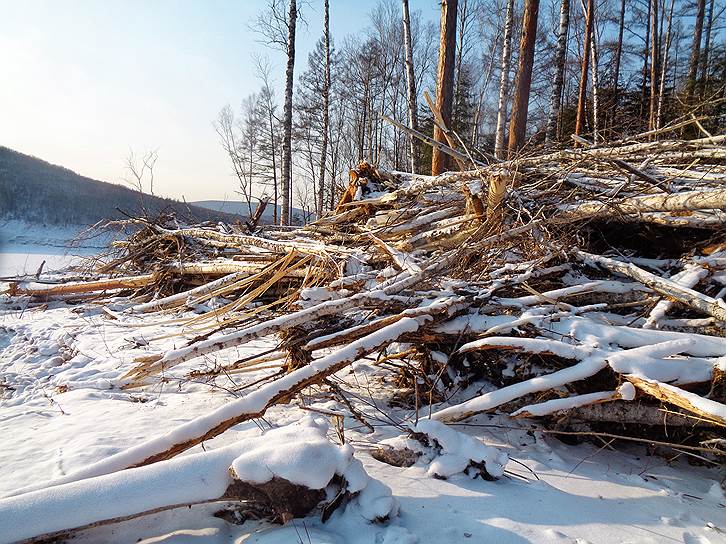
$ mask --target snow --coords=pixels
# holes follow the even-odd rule
[[[400,434],[399,426],[414,425],[414,410],[386,407],[383,391],[384,370],[363,361],[336,374],[336,380],[351,393],[351,399],[372,397],[372,403],[355,403],[375,424],[374,434],[361,427],[346,406],[312,389],[305,392],[305,405],[345,413],[345,439],[367,474],[373,477],[357,498],[323,524],[317,514],[281,527],[251,520],[234,526],[212,515],[220,505],[185,507],[80,532],[72,541],[76,544],[141,542],[145,544],[288,543],[405,544],[433,542],[459,543],[590,542],[721,542],[726,528],[726,507],[718,469],[690,464],[683,455],[673,459],[650,455],[640,446],[588,444],[568,445],[537,431],[530,420],[512,420],[502,415],[481,415],[448,427],[510,458],[503,476],[494,483],[455,472],[443,481],[428,474],[433,458],[404,469],[375,461],[367,452],[373,447]],[[199,417],[239,401],[249,403],[248,390],[234,392],[225,378],[209,385],[182,379],[192,369],[203,369],[276,348],[276,337],[255,338],[211,357],[192,359],[165,372],[167,382],[140,389],[120,389],[135,357],[180,346],[180,338],[169,336],[176,328],[144,314],[132,318],[143,328],[129,327],[132,317],[120,312],[116,321],[90,305],[72,306],[61,303],[17,309],[0,301],[0,431],[2,435],[0,496],[8,496],[30,486],[41,487],[152,441],[186,425],[197,426]],[[696,340],[668,347],[668,352],[682,347],[684,356],[645,351],[641,360],[620,360],[634,369],[648,357],[659,363],[677,360],[703,368],[726,356],[726,339],[702,335],[619,327],[592,313],[535,322],[543,338],[592,347],[591,356],[573,367],[582,375],[607,365],[605,353],[690,338]],[[301,420],[309,413],[293,403],[268,409],[263,420],[242,422],[174,459],[174,463],[250,443],[272,426],[273,431]],[[464,315],[438,326],[461,331],[465,325],[478,332],[520,318],[516,315],[487,317]],[[400,512],[385,523],[371,523],[370,519],[396,507]],[[457,403],[487,385],[479,382],[450,400]],[[275,371],[258,370],[243,379],[253,381]],[[73,504],[63,516],[81,516],[84,509]],[[105,495],[94,503],[94,509],[111,508]],[[56,486],[33,496],[45,497],[63,488]],[[382,406],[394,421],[381,420]],[[231,451],[226,470],[239,455]],[[383,482],[393,493],[387,495],[377,482]],[[619,394],[635,393],[623,384]],[[347,477],[353,481],[355,475],[352,462]],[[123,507],[123,500],[113,500],[114,508]],[[149,491],[150,502],[161,488]],[[205,491],[204,486],[196,486],[192,493]],[[39,522],[51,517],[46,509]],[[82,480],[69,486],[87,485]],[[10,500],[29,500],[17,495]],[[10,523],[1,514],[0,523]]]
[[[691,288],[708,275],[708,270],[702,266],[690,264],[677,274],[670,278],[674,282],[686,288]],[[645,328],[658,328],[660,322],[672,306],[673,303],[670,300],[664,299],[659,301],[650,313],[646,322],[643,326]]]
[[[353,499],[358,511],[372,522],[395,514],[397,506],[388,487],[369,478],[360,462],[353,458],[353,448],[347,445],[337,446],[327,439],[328,421],[306,417],[298,423],[271,430],[261,436],[247,439],[223,448],[156,463],[151,465],[69,483],[0,500],[0,544],[83,526],[100,521],[119,518],[172,506],[204,502],[222,497],[234,479],[260,484],[267,482],[276,477],[314,489],[324,489],[336,474],[344,477],[348,492],[359,494]]]
[[[265,435],[266,440],[255,442],[254,447],[249,448],[236,458],[232,464],[232,470],[238,479],[254,483],[264,483],[275,477],[283,478],[295,484],[302,485],[312,489],[324,489],[335,474],[343,475],[353,459],[353,450],[350,446],[332,447],[327,437],[328,425],[325,420],[318,421],[308,418],[310,424],[293,427],[285,427],[273,430]]]
[[[77,225],[63,226],[47,226],[15,220],[0,220],[0,278],[27,274],[34,275],[38,270],[41,264],[45,261],[43,269],[46,273],[81,264],[84,258],[98,253],[109,239],[109,235],[98,235],[94,238],[72,241],[84,231],[86,227]]]
[[[429,464],[427,474],[432,477],[446,478],[465,471],[471,462],[485,463],[486,470],[493,477],[501,477],[508,460],[507,454],[484,444],[472,437],[456,430],[438,421],[430,419],[419,420],[414,430],[425,434],[441,448],[441,452]]]
[[[618,398],[614,391],[605,391],[549,400],[544,402],[525,406],[512,413],[512,416],[515,417],[527,414],[531,416],[542,416],[578,407],[614,399]]]

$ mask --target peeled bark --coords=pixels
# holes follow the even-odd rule
[[[436,100],[436,108],[440,114],[447,128],[450,129],[453,105],[454,75],[454,60],[456,45],[456,24],[458,0],[442,0],[441,5],[440,38],[440,44],[437,77]],[[432,152],[432,175],[438,175],[450,169],[450,158],[438,148],[434,148]],[[445,131],[435,123],[434,128],[434,139],[439,142],[446,142]]]
[[[569,22],[570,0],[562,0],[561,4],[559,30],[558,35],[557,48],[554,61],[555,65],[555,73],[550,101],[550,108],[545,137],[545,143],[551,143],[556,137],[557,126],[561,105],[561,100],[564,77],[564,72],[567,49]]]
[[[406,72],[407,82],[407,95],[409,122],[409,126],[413,131],[418,131],[417,105],[416,92],[416,83],[413,62],[413,54],[410,24],[409,4],[407,0],[402,0],[403,16],[403,24],[405,55]],[[416,137],[412,134],[409,135],[410,155],[410,167],[411,173],[415,173],[418,156],[418,151],[419,145]]]
[[[287,59],[283,127],[283,151],[281,190],[282,204],[281,217],[280,221],[282,225],[290,225],[290,216],[292,181],[292,108],[294,77],[295,49],[295,41],[297,14],[296,0],[290,0],[288,19]]]
[[[510,158],[523,146],[525,141],[529,99],[536,40],[539,4],[539,0],[526,0],[523,21],[523,28],[520,46],[519,63],[515,84],[515,92],[513,100],[512,114],[510,124],[508,146],[508,154]]]
[[[577,109],[575,131],[575,135],[580,135],[583,131],[585,119],[585,105],[587,98],[587,86],[590,55],[592,28],[594,9],[594,0],[588,0],[587,10],[585,14],[585,32],[583,46],[583,51]]]
[[[506,105],[509,83],[509,76],[511,56],[511,48],[514,12],[514,0],[507,0],[507,4],[504,31],[504,42],[502,52],[501,70],[499,92],[496,133],[495,138],[495,156],[499,159],[505,159],[505,145]]]

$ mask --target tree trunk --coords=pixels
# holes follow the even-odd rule
[[[558,35],[557,48],[555,56],[555,73],[550,101],[550,108],[545,137],[545,143],[549,144],[555,139],[558,120],[561,104],[561,100],[567,49],[569,22],[570,0],[562,0],[561,4],[559,30]]]
[[[643,67],[642,74],[641,97],[639,114],[641,118],[644,116],[646,96],[646,91],[648,79],[648,61],[650,49],[650,32],[651,10],[652,4],[650,0],[648,0],[648,8],[646,24],[645,40],[645,44],[643,52]]]
[[[671,42],[672,19],[675,0],[671,0],[668,17],[663,57],[662,62],[661,74],[659,87],[658,98],[655,127],[657,129],[661,128],[662,111],[665,89],[665,85],[670,46]]]
[[[599,133],[600,125],[599,90],[599,79],[598,68],[599,66],[598,57],[597,31],[593,15],[593,31],[591,34],[591,56],[590,63],[592,82],[592,109],[593,121],[592,125],[593,139],[595,143],[599,142],[601,138]]]
[[[330,46],[329,23],[329,0],[324,0],[324,30],[325,52],[325,77],[323,93],[323,123],[319,178],[317,190],[316,210],[318,219],[322,216],[324,207],[324,188],[327,156],[329,125],[329,102],[331,77],[330,70]]]
[[[458,0],[442,0],[441,5],[440,38],[440,44],[437,75],[436,106],[447,128],[451,128],[451,121],[453,101],[454,75],[454,59],[456,44],[456,29],[457,7]],[[432,175],[438,175],[450,169],[450,158],[435,147],[432,151]],[[446,142],[444,131],[435,123],[434,128],[434,139],[442,143]]]
[[[273,192],[274,196],[273,219],[273,224],[277,224],[278,220],[278,183],[276,169],[276,160],[275,137],[272,108],[269,108],[268,110],[271,145],[272,170],[273,178]]]
[[[699,64],[700,50],[705,8],[705,0],[697,0],[697,9],[693,40],[686,84],[686,105],[690,104],[696,82],[697,72]]]
[[[619,19],[619,23],[618,38],[614,61],[613,94],[611,114],[611,121],[610,125],[614,126],[615,116],[618,106],[619,82],[624,30],[624,24],[626,0],[621,0],[621,5]]]
[[[539,0],[526,0],[523,19],[518,68],[515,83],[512,111],[509,130],[508,151],[510,158],[525,144],[529,97],[537,31]]]
[[[416,91],[416,84],[414,71],[412,41],[410,23],[409,5],[408,0],[402,0],[403,14],[403,25],[405,52],[405,58],[407,82],[407,95],[409,122],[409,127],[413,130],[418,130],[417,106]],[[415,173],[416,165],[418,161],[418,151],[419,145],[417,139],[413,136],[409,136],[410,154],[410,167],[411,173]]]
[[[701,96],[703,96],[709,76],[708,72],[712,30],[714,4],[714,0],[710,0],[709,3],[708,13],[706,21],[705,41],[703,51],[700,57],[701,59],[700,66],[701,82]]]
[[[587,85],[590,54],[593,15],[594,9],[594,0],[588,0],[587,9],[585,15],[585,32],[583,42],[583,52],[581,68],[581,73],[578,97],[577,113],[576,118],[575,134],[580,135],[584,127],[585,115],[585,104],[587,97]]]
[[[295,47],[295,38],[297,14],[296,0],[290,0],[288,19],[287,63],[286,68],[286,82],[285,86],[283,152],[281,191],[282,200],[281,225],[290,225],[290,213],[292,182],[292,152],[291,148],[292,138],[292,108],[294,77]]]
[[[504,142],[506,119],[506,102],[508,91],[511,54],[511,49],[514,9],[514,0],[507,0],[507,4],[504,31],[504,40],[502,52],[501,70],[499,92],[496,133],[495,140],[495,156],[499,159],[505,159],[505,153]]]
[[[657,88],[659,61],[659,35],[658,37],[659,0],[651,0],[651,26],[652,30],[651,49],[650,86],[649,120],[648,125],[648,130],[654,130],[656,127],[657,105]]]

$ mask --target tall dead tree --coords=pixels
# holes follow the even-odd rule
[[[708,14],[706,20],[705,37],[703,50],[700,56],[701,92],[702,96],[708,81],[709,75],[708,71],[709,67],[709,61],[711,45],[711,40],[713,24],[714,0],[709,0]]]
[[[294,77],[295,49],[295,38],[297,15],[296,0],[289,0],[289,7],[287,23],[288,31],[285,97],[283,119],[283,129],[284,133],[283,142],[282,187],[282,199],[281,224],[286,225],[290,224],[291,191],[292,185],[292,108]]]
[[[511,158],[525,143],[529,97],[531,84],[537,29],[539,5],[539,0],[526,0],[524,9],[517,75],[515,81],[512,111],[509,130],[508,153]]]
[[[323,118],[321,152],[319,176],[316,199],[316,213],[318,218],[322,217],[324,198],[324,188],[327,158],[328,139],[329,131],[330,90],[331,80],[330,57],[329,9],[329,0],[324,0],[324,33],[325,55],[325,72],[323,90]]]
[[[611,127],[614,123],[615,116],[618,107],[619,93],[619,84],[620,70],[623,46],[623,41],[625,17],[626,0],[621,0],[620,10],[618,24],[618,37],[614,59],[613,80],[613,93],[611,113]]]
[[[505,143],[506,107],[509,82],[509,76],[511,56],[511,47],[513,30],[514,8],[514,0],[507,0],[507,4],[504,29],[504,41],[502,51],[497,119],[495,138],[495,156],[499,159],[505,159]]]
[[[294,76],[296,26],[298,15],[296,0],[287,0],[289,4],[284,0],[270,0],[267,9],[259,15],[253,28],[255,32],[261,34],[267,44],[275,47],[285,52],[287,58],[286,69],[284,106],[283,111],[283,128],[280,191],[282,203],[280,218],[280,223],[287,226],[290,222],[292,171],[292,111]]]
[[[417,102],[416,95],[416,83],[413,60],[413,52],[410,21],[409,4],[408,0],[402,0],[404,44],[405,50],[405,59],[407,83],[407,94],[409,126],[412,130],[418,130]],[[410,154],[410,168],[412,173],[415,173],[418,156],[418,140],[412,135],[409,136]]]
[[[648,129],[652,130],[656,128],[657,110],[657,88],[659,61],[660,63],[659,54],[659,0],[651,0],[651,51],[650,74],[650,99],[649,106]]]
[[[650,32],[651,14],[652,2],[648,0],[646,1],[648,9],[646,19],[646,26],[644,39],[643,60],[641,92],[639,115],[642,119],[645,113],[645,107],[647,95],[647,89],[649,73],[648,72],[650,49]]]
[[[696,83],[697,72],[699,64],[700,50],[705,11],[705,0],[697,0],[697,7],[692,46],[686,83],[685,93],[686,97],[686,104],[690,103]]]
[[[593,14],[593,31],[591,34],[591,55],[590,64],[592,83],[592,125],[593,141],[598,142],[601,138],[599,132],[600,126],[599,89],[599,67],[598,56],[597,27],[595,18]]]
[[[578,135],[582,133],[584,127],[585,117],[585,109],[587,97],[588,70],[589,68],[590,52],[594,10],[594,0],[588,0],[587,7],[585,13],[585,34],[583,40],[583,50],[581,66],[581,74],[579,87],[577,109],[575,130],[575,134]]]
[[[458,0],[441,0],[440,42],[437,76],[436,99],[436,107],[447,128],[451,128],[451,123],[453,104],[454,78],[454,60],[456,45],[456,25]],[[448,170],[450,165],[449,156],[433,147],[432,158],[432,175],[438,175]],[[433,137],[437,141],[446,143],[445,135],[442,128],[435,124]]]
[[[550,105],[545,137],[545,143],[549,145],[556,137],[557,127],[561,104],[562,91],[563,87],[569,25],[570,0],[562,0],[561,4],[557,45],[557,48],[554,61],[555,65],[555,71],[552,90],[550,100]]]
[[[664,100],[666,76],[671,42],[672,22],[675,0],[671,0],[669,12],[668,16],[663,57],[661,64],[661,71],[658,95],[658,99],[655,124],[654,128],[659,129],[661,126],[663,99]]]

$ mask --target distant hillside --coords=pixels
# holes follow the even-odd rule
[[[124,217],[116,208],[132,215],[141,213],[142,194],[127,187],[96,180],[79,175],[68,169],[0,146],[0,218],[15,219],[33,223],[56,225],[81,225],[92,224],[105,219],[119,219]],[[231,222],[241,219],[238,215],[218,211],[213,208],[196,206],[177,201],[143,194],[143,206],[152,216],[162,211],[175,213],[180,219],[195,221],[222,221]]]
[[[244,201],[205,200],[193,202],[194,205],[219,212],[237,214],[246,217],[250,215],[248,203]],[[274,217],[274,206],[270,202],[266,207],[262,219],[262,224],[272,224]],[[293,208],[293,224],[303,224],[305,217],[304,213],[301,209]],[[257,202],[252,202],[251,206],[253,214],[258,204]],[[277,216],[279,219],[281,206],[277,205]]]

